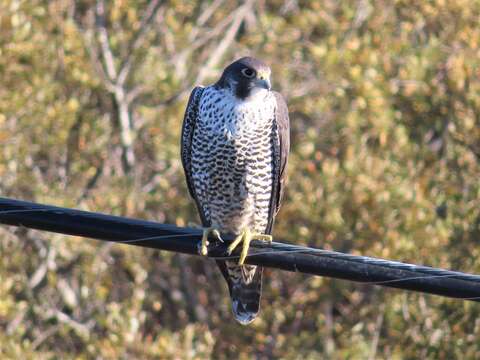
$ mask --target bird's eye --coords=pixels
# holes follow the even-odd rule
[[[252,78],[256,75],[255,71],[249,68],[245,68],[241,70],[241,72],[244,76],[248,78]]]

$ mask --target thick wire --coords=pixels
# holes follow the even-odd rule
[[[405,278],[380,281],[362,282],[362,284],[381,285],[386,285],[394,283],[403,283],[415,280],[423,279],[446,278],[451,278],[478,283],[480,283],[480,275],[476,275],[412,264],[389,260],[349,254],[342,253],[334,251],[301,246],[276,242],[268,243],[257,242],[251,244],[256,248],[268,248],[268,251],[257,251],[253,254],[249,254],[248,257],[253,257],[267,254],[290,253],[298,253],[317,256],[327,257],[333,259],[338,259],[355,263],[359,263],[378,266],[391,269],[402,270],[418,273],[420,275]],[[146,237],[128,240],[119,240],[118,243],[129,244],[138,244],[147,241],[196,236],[201,236],[201,230],[183,234],[176,234]],[[28,212],[62,212],[61,210],[53,209],[23,209],[21,210],[8,210],[0,211],[0,214],[10,214]],[[227,256],[209,256],[209,258],[217,260],[239,260],[239,255],[231,255]],[[464,300],[475,300],[480,299],[480,297],[465,297]]]

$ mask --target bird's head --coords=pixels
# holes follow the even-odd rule
[[[263,93],[266,94],[271,88],[270,78],[271,70],[265,63],[260,60],[250,57],[243,57],[226,67],[220,79],[216,85],[222,88],[230,89],[236,97],[243,100],[252,96],[256,96]]]

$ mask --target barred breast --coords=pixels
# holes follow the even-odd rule
[[[246,226],[256,232],[264,233],[268,223],[270,200],[273,182],[272,162],[273,150],[272,128],[274,122],[275,98],[268,92],[252,101],[240,101],[225,90],[219,90],[212,86],[206,88],[200,100],[198,118],[192,141],[192,176],[198,199],[207,218],[213,226],[226,233],[239,234]]]

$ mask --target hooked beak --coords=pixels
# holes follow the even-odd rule
[[[271,84],[268,78],[260,78],[255,81],[255,86],[258,87],[268,90],[272,89],[271,88]]]

